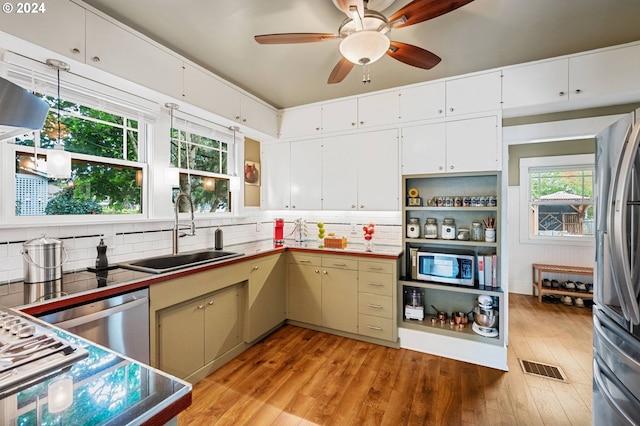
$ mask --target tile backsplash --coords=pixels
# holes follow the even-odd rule
[[[96,247],[102,237],[108,247],[107,254],[110,264],[171,253],[173,220],[102,224],[16,227],[0,231],[0,293],[10,292],[10,286],[1,285],[23,280],[23,259],[22,250],[24,242],[44,235],[62,240],[67,259],[63,267],[64,272],[82,270],[94,266],[97,253]],[[229,217],[210,219],[196,219],[196,235],[178,239],[180,252],[214,247],[214,232],[219,225],[223,231],[224,246],[273,239],[273,225],[275,217],[284,218],[285,222],[284,234],[286,238],[296,238],[294,231],[296,218],[304,219],[307,224],[307,239],[317,240],[317,222],[324,221],[326,233],[333,232],[338,236],[345,236],[352,241],[363,242],[362,224],[376,223],[375,244],[400,246],[402,239],[400,212],[264,212],[257,209],[253,215],[250,211],[241,217]]]

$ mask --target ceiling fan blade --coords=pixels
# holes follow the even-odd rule
[[[342,57],[336,65],[332,71],[328,79],[327,84],[333,84],[341,82],[349,73],[353,68],[355,64],[346,59],[347,58]]]
[[[396,12],[389,18],[389,22],[395,22],[405,16],[406,22],[399,22],[393,26],[399,28],[416,24],[434,18],[452,11],[469,3],[474,0],[414,0]]]
[[[282,44],[305,43],[319,42],[334,39],[339,37],[338,35],[326,33],[285,33],[281,34],[275,34],[257,35],[253,38],[260,44]]]
[[[350,6],[355,6],[360,16],[364,17],[364,0],[336,0],[336,2],[339,7],[347,16],[351,17],[350,10]]]
[[[400,42],[391,41],[389,49],[386,54],[399,61],[409,65],[425,69],[431,69],[441,61],[441,58],[431,52],[416,46]]]

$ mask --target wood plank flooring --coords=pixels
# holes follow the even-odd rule
[[[192,406],[179,416],[179,425],[481,425],[591,425],[591,392],[592,322],[590,309],[558,304],[538,303],[536,297],[511,294],[508,359],[509,373],[403,349],[393,349],[288,325],[278,330],[194,386]],[[517,358],[560,366],[566,374],[569,383],[523,374]]]

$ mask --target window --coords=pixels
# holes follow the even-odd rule
[[[574,239],[592,239],[594,234],[594,201],[593,197],[594,181],[594,164],[592,155],[577,155],[571,156],[528,158],[521,159],[521,174],[520,187],[524,189],[526,204],[521,205],[525,214],[521,216],[521,226],[526,226],[526,238],[530,240],[551,238],[569,240]]]
[[[171,161],[173,166],[178,168],[180,172],[180,190],[190,194],[194,205],[194,211],[200,213],[225,212],[231,211],[230,186],[230,169],[234,169],[233,156],[234,145],[232,133],[227,129],[215,130],[221,126],[203,121],[196,122],[194,118],[174,120],[171,130]],[[186,205],[182,204],[179,210],[184,211]],[[177,188],[173,191],[177,194]]]
[[[39,88],[38,92],[51,106],[42,130],[8,140],[12,154],[8,160],[14,159],[15,191],[15,216],[104,215],[140,215],[144,212],[146,164],[146,146],[152,120],[151,116],[127,105],[125,101],[117,101],[112,97],[62,81],[59,105],[56,91],[58,85],[45,75],[35,77],[13,69],[11,75],[16,83]],[[57,144],[71,154],[71,177],[67,179],[55,179],[47,175],[47,156]]]

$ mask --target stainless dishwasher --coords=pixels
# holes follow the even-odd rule
[[[143,289],[106,298],[41,316],[40,319],[79,336],[132,358],[145,364],[149,364],[149,295],[148,288]]]

